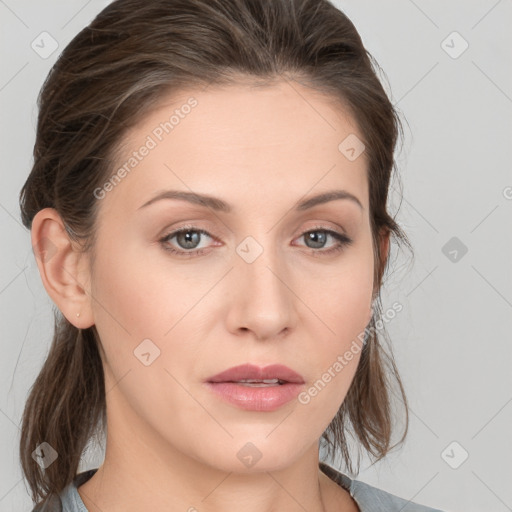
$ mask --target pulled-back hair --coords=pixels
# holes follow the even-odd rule
[[[379,234],[388,233],[411,248],[405,234],[386,209],[397,139],[402,132],[400,120],[378,77],[379,66],[365,48],[352,22],[328,0],[116,0],[109,5],[68,44],[50,71],[38,96],[39,112],[33,166],[20,194],[21,218],[30,230],[35,213],[48,206],[59,212],[69,235],[86,251],[93,249],[99,203],[93,191],[110,179],[124,134],[170,93],[198,86],[238,84],[241,80],[270,86],[278,80],[295,80],[333,98],[349,112],[357,124],[366,148],[370,216],[374,256],[374,315],[368,327],[358,367],[343,404],[322,437],[330,454],[340,452],[348,469],[354,471],[347,433],[377,461],[406,438],[408,427],[407,399],[390,349],[385,350],[381,340],[386,328],[375,328],[381,308],[380,289],[390,259],[380,253]],[[34,501],[46,502],[74,479],[85,447],[94,432],[105,428],[106,409],[101,343],[96,328],[78,329],[56,310],[54,336],[47,358],[28,396],[22,420],[20,451],[22,468]],[[397,385],[405,413],[404,432],[399,442],[391,446],[393,417],[392,410],[393,383]],[[47,442],[58,454],[58,459],[44,471],[30,455],[41,442]]]

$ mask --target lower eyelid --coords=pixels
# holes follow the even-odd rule
[[[189,250],[176,248],[168,242],[182,232],[190,231],[198,233],[211,239],[214,242],[219,240],[215,237],[205,230],[189,226],[184,226],[165,235],[159,239],[160,242],[166,251],[177,254],[194,256],[209,251],[212,247],[205,247],[197,249],[193,249]],[[310,232],[324,232],[336,240],[336,244],[332,247],[328,249],[324,249],[305,248],[319,254],[323,253],[327,253],[341,247],[339,246],[347,246],[353,243],[352,239],[343,233],[319,226],[311,228],[303,232],[293,240],[301,239]]]
[[[172,239],[178,236],[180,233],[189,231],[199,233],[203,237],[205,236],[215,241],[217,239],[212,235],[204,230],[196,228],[192,228],[184,227],[186,228],[181,228],[173,231],[159,238],[159,241],[163,243],[167,242]],[[192,250],[185,252],[192,252],[197,249],[192,249]]]
[[[302,239],[306,235],[311,232],[318,232],[320,231],[325,233],[329,236],[334,239],[335,243],[329,248],[322,248],[316,249],[312,248],[302,245],[301,246],[311,251],[315,252],[319,254],[324,253],[328,253],[335,250],[351,245],[354,241],[346,235],[335,231],[324,229],[312,229],[314,230],[309,230],[300,235],[297,239]]]

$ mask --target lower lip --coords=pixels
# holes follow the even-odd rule
[[[259,411],[273,411],[284,405],[297,397],[303,385],[298,383],[286,383],[281,385],[277,385],[262,387],[252,387],[230,382],[221,382],[217,383],[207,382],[205,384],[215,393],[219,395],[228,402],[244,410]]]

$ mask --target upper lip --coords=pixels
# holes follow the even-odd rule
[[[288,367],[281,364],[273,364],[265,367],[261,367],[250,364],[244,364],[230,368],[207,379],[208,382],[234,382],[247,379],[257,380],[272,379],[277,379],[281,381],[293,383],[305,383],[302,376]]]

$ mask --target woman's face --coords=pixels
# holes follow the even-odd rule
[[[126,136],[124,150],[116,164],[117,177],[94,192],[100,204],[94,266],[90,278],[91,307],[104,350],[109,433],[133,448],[137,444],[158,457],[183,455],[226,471],[243,471],[253,465],[260,471],[287,466],[315,445],[345,399],[360,357],[360,336],[370,319],[374,269],[365,154],[357,138],[362,138],[354,122],[329,99],[295,83],[280,82],[270,87],[233,86],[196,91],[167,99]],[[304,383],[264,386],[206,384],[211,377],[230,368],[248,363],[261,367],[277,364],[286,366],[301,376]],[[208,202],[155,197],[171,191],[208,196]],[[309,198],[331,191],[343,191],[356,197],[308,203]],[[224,389],[236,394],[230,400],[218,392]]]

